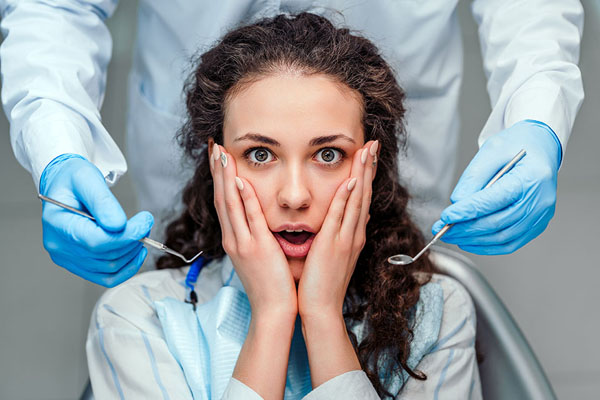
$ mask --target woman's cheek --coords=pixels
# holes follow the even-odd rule
[[[350,171],[347,172],[341,171],[335,174],[323,175],[314,178],[314,182],[319,182],[318,188],[314,190],[315,195],[319,197],[313,199],[318,203],[318,207],[321,211],[323,220],[335,195],[335,194],[340,186],[349,176]]]
[[[250,171],[247,168],[246,171],[238,171],[238,175],[246,179],[253,187],[262,210],[266,218],[268,226],[270,226],[268,217],[269,212],[272,208],[272,203],[276,202],[275,184],[274,179],[267,174],[258,172]]]

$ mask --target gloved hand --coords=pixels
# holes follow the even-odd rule
[[[101,172],[83,157],[75,154],[64,154],[53,159],[44,170],[40,182],[40,193],[44,195],[92,214],[96,222],[47,202],[43,202],[42,224],[43,230],[43,243],[51,258],[56,264],[85,279],[104,286],[111,287],[118,285],[131,277],[138,271],[148,252],[138,240],[149,235],[153,222],[153,216],[147,212],[140,212],[128,221],[122,208],[108,187]]]
[[[523,246],[543,232],[555,212],[557,181],[557,174],[562,158],[562,147],[554,132],[546,124],[531,120],[524,120],[489,138],[483,145],[463,173],[449,200],[453,203],[442,212],[441,217],[431,228],[434,235],[447,223],[456,224],[441,238],[444,242],[458,245],[462,249],[472,253],[484,255],[495,255],[512,253]],[[486,190],[481,190],[502,167],[512,159],[523,148],[528,153],[512,169]]]

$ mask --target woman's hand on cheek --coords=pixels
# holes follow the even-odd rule
[[[298,308],[302,318],[341,316],[344,298],[358,258],[366,240],[366,225],[368,221],[372,189],[372,182],[376,169],[375,157],[379,143],[370,141],[355,153],[350,177],[339,186],[332,200],[327,214],[320,230],[316,235],[306,259],[298,288]]]
[[[295,284],[286,257],[269,229],[256,194],[252,186],[247,180],[238,177],[234,158],[221,146],[214,144],[210,162],[214,185],[214,201],[222,230],[222,244],[225,251],[230,257],[249,298],[253,316],[264,316],[278,318],[290,318],[294,320],[297,313],[297,298]]]

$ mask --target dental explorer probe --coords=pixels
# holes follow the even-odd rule
[[[199,257],[204,251],[201,251],[189,260],[187,259],[181,254],[169,248],[165,245],[150,238],[146,237],[139,240],[141,242],[152,247],[167,253],[178,257],[184,261],[187,264],[191,263]],[[96,220],[94,217],[82,211],[58,201],[38,193],[38,198],[44,201],[46,201],[80,215],[88,218],[94,221]]]
[[[414,258],[404,254],[400,254],[392,256],[387,259],[388,263],[395,265],[407,265],[412,263],[418,259],[422,255],[455,224],[446,224],[432,239]],[[492,185],[526,155],[526,151],[523,149],[494,176],[482,190],[486,189]]]

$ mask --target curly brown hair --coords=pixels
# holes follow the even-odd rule
[[[213,200],[213,184],[209,166],[207,143],[209,137],[222,144],[224,112],[227,100],[242,86],[266,76],[292,70],[306,75],[325,74],[359,93],[363,102],[363,124],[365,140],[380,140],[379,170],[374,180],[369,222],[366,228],[366,243],[360,255],[344,301],[344,316],[349,335],[362,366],[380,396],[396,396],[386,390],[386,382],[379,379],[380,374],[389,377],[403,369],[414,378],[423,380],[427,377],[421,372],[411,370],[407,364],[413,334],[411,313],[419,298],[419,289],[429,278],[434,269],[427,256],[408,266],[392,266],[385,261],[390,254],[416,254],[424,245],[424,239],[406,211],[409,193],[399,182],[397,159],[400,149],[405,150],[406,136],[403,121],[405,110],[403,106],[404,93],[395,80],[393,72],[370,41],[345,29],[338,29],[324,17],[308,13],[293,16],[281,15],[238,28],[226,34],[218,44],[194,61],[197,66],[185,85],[188,118],[176,137],[196,170],[183,192],[184,212],[169,224],[166,233],[166,245],[190,258],[200,248],[208,259],[220,258],[225,255],[221,242],[221,232]],[[159,269],[181,267],[181,261],[167,254],[156,262]],[[364,320],[364,336],[360,343],[350,329],[352,325]],[[394,361],[393,370],[380,371],[383,356]]]

